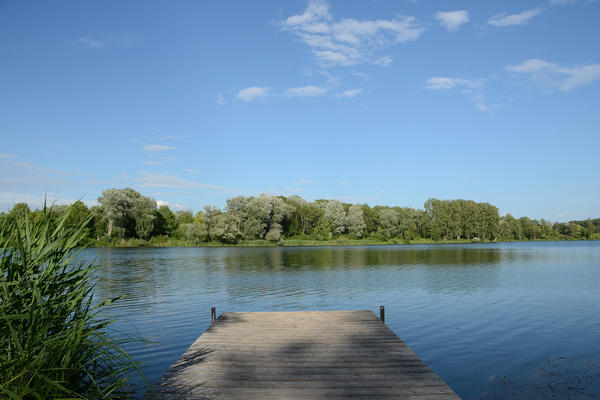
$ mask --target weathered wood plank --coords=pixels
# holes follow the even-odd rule
[[[224,313],[172,366],[155,385],[158,397],[166,399],[333,399],[356,398],[381,399],[458,399],[457,395],[401,340],[370,311],[290,312]]]

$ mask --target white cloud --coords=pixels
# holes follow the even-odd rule
[[[553,5],[560,5],[575,4],[576,2],[576,0],[550,0],[550,4]]]
[[[573,67],[566,67],[539,59],[529,59],[518,65],[510,65],[506,66],[506,70],[513,73],[529,75],[534,82],[539,85],[549,89],[557,88],[562,91],[569,91],[577,87],[600,81],[600,64],[590,64]]]
[[[337,94],[336,97],[341,98],[352,98],[358,96],[364,90],[361,88],[357,88],[353,89],[347,90]]]
[[[369,80],[370,78],[371,77],[367,74],[362,72],[353,71],[352,74],[366,80]]]
[[[81,46],[92,49],[113,48],[125,48],[138,47],[141,43],[141,37],[138,35],[127,33],[104,33],[93,35],[88,34],[80,37],[74,41]]]
[[[544,11],[543,8],[538,7],[534,9],[525,11],[521,13],[508,15],[505,13],[498,14],[493,16],[488,20],[488,24],[499,27],[504,27],[518,25],[526,25],[529,21],[531,19],[535,17]]]
[[[166,173],[151,173],[147,171],[140,171],[140,177],[136,179],[138,187],[149,188],[173,188],[177,189],[186,188],[215,189],[227,189],[225,186],[204,184],[186,180],[174,175]]]
[[[436,13],[435,17],[439,20],[441,25],[445,27],[447,30],[452,32],[458,30],[460,26],[470,21],[467,11],[463,10],[459,10],[457,11],[452,11],[440,12]]]
[[[392,63],[393,62],[393,58],[389,56],[383,56],[373,61],[373,64],[378,65],[385,67],[389,67]]]
[[[399,15],[391,19],[365,20],[360,21],[355,19],[349,18],[334,21],[329,9],[329,4],[322,0],[310,0],[307,9],[301,14],[291,16],[281,23],[282,29],[292,32],[302,42],[309,46],[317,61],[324,66],[348,66],[355,65],[373,60],[376,52],[384,47],[415,40],[425,31],[416,21],[414,17]]]
[[[177,211],[181,211],[183,210],[187,211],[191,210],[191,208],[187,206],[177,203],[172,203],[158,199],[157,198],[156,203],[158,207],[165,206],[166,206]]]
[[[488,112],[493,112],[498,106],[491,106],[486,104],[483,92],[485,81],[485,79],[475,79],[455,78],[443,77],[439,76],[430,78],[426,82],[426,89],[444,92],[456,89],[470,100],[476,104],[478,110]]]
[[[314,180],[302,180],[299,182],[298,183],[302,185],[311,184],[315,184],[318,182]]]
[[[154,144],[150,145],[147,145],[142,147],[142,150],[147,151],[159,151],[174,150],[175,148],[176,147],[165,145]]]
[[[257,100],[262,99],[268,96],[269,92],[272,89],[269,87],[258,87],[254,86],[252,87],[244,88],[237,93],[236,98],[245,102],[251,102]]]
[[[220,106],[224,106],[225,104],[225,99],[223,95],[219,93],[216,99],[216,104]]]
[[[147,160],[149,161],[145,161],[144,164],[149,165],[158,165],[159,163],[159,162],[151,160]]]
[[[31,161],[18,160],[16,156],[4,153],[0,155],[0,187],[4,190],[12,190],[18,188],[37,186],[47,188],[56,185],[64,185],[70,183],[66,178],[74,174],[58,170],[41,167]]]
[[[309,85],[309,86],[300,87],[292,88],[286,90],[285,95],[291,97],[311,97],[324,95],[328,90],[322,87]]]
[[[104,48],[105,46],[104,42],[103,42],[88,35],[78,38],[76,42],[81,45],[88,48],[93,48],[97,49],[100,48]]]
[[[473,80],[460,78],[438,77],[429,78],[426,82],[426,88],[432,90],[444,91],[460,86],[475,87],[482,84],[480,80]]]

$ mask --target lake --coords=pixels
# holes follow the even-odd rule
[[[368,309],[378,314],[380,304],[386,306],[386,324],[403,340],[443,379],[464,399],[600,398],[600,242],[547,242],[447,245],[355,246],[305,248],[184,248],[88,249],[88,255],[95,258],[98,266],[95,296],[102,298],[128,295],[107,309],[107,315],[120,318],[112,327],[125,334],[138,334],[153,343],[130,345],[129,349],[136,359],[144,363],[143,368],[150,381],[155,382],[164,372],[210,324],[210,308],[215,306],[218,314],[226,311],[338,310]]]

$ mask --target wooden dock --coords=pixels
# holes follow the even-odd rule
[[[269,399],[359,399],[460,399],[391,329],[370,311],[332,311],[320,312],[227,312],[222,314],[169,369],[155,385],[158,399]]]

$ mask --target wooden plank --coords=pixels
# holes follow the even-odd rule
[[[158,398],[177,400],[182,399],[337,399],[353,398],[382,399],[455,399],[459,398],[419,357],[370,311],[302,311],[288,312],[224,313],[190,347],[171,367],[155,385]]]

